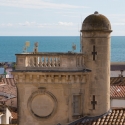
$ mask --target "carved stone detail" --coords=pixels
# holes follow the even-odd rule
[[[48,91],[46,91],[46,88],[41,87],[37,89],[39,90],[35,92],[30,96],[30,97],[28,101],[28,108],[31,113],[34,117],[42,119],[51,117],[56,112],[57,106],[57,100],[53,94]]]
[[[65,74],[60,75],[56,74],[19,74],[14,76],[17,81],[18,79],[21,84],[21,82],[26,84],[27,83],[36,83],[36,81],[39,81],[39,83],[65,83],[63,84],[67,83],[65,84],[69,83],[67,84],[72,83],[80,83],[78,82],[82,83],[86,83],[84,81],[85,77],[87,74],[88,73],[84,74],[67,74],[63,75]]]

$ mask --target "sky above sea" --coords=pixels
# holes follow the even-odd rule
[[[104,15],[110,20],[112,28],[113,31],[111,35],[114,36],[125,36],[125,0],[77,0],[79,1],[73,0],[0,0],[0,36],[79,36],[79,32],[83,21],[88,15],[92,14],[96,11],[100,12],[99,13]]]

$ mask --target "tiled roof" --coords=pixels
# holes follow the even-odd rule
[[[6,84],[0,87],[0,92],[2,92],[10,94],[17,95],[16,90],[15,82],[13,78],[5,78],[3,79],[3,83],[4,83]]]
[[[3,78],[1,79],[0,77],[0,86],[6,85],[3,80]]]
[[[86,119],[86,123],[85,121],[84,123],[85,119],[83,122],[83,120],[79,121],[79,120],[74,123],[70,123],[69,125],[125,125],[125,109],[112,109],[112,113],[111,111],[108,115],[104,116],[101,118],[96,119],[92,120]]]
[[[15,82],[14,78],[3,78],[3,82],[7,84],[7,85],[11,85],[11,86],[15,87]]]
[[[6,105],[10,106],[14,106],[14,108],[17,104],[17,97],[16,99],[17,95],[17,89],[15,85],[15,80],[12,78],[4,78],[2,79],[3,85],[1,83],[0,90],[0,102],[3,101],[1,102],[6,102]]]
[[[7,97],[0,94],[0,102],[6,100],[7,98]]]
[[[125,97],[125,77],[111,77],[110,80],[110,85],[111,83],[110,90],[110,97],[113,98],[121,98]]]
[[[5,101],[9,99],[15,98],[16,96],[10,93],[2,92],[0,92],[0,101]]]
[[[87,123],[91,123],[96,120],[103,117],[104,116],[105,116],[111,112],[111,110],[109,110],[109,111],[101,115],[92,117],[90,116],[86,116],[79,119],[73,122],[68,124],[69,125],[89,125]],[[92,124],[90,124],[90,125],[91,125]]]
[[[0,112],[0,116],[3,115],[3,112]]]
[[[15,112],[11,112],[12,118],[13,119],[17,119],[17,113]]]
[[[6,106],[0,103],[0,112],[3,113],[4,113],[5,109]]]
[[[113,98],[124,98],[125,96],[125,86],[111,86],[110,89],[110,97]]]
[[[114,85],[118,85],[116,86],[121,85],[125,85],[125,77],[111,77],[110,80],[110,84],[111,86]]]

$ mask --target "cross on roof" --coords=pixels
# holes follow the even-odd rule
[[[95,46],[94,44],[93,49],[92,56],[93,54],[93,60],[95,60],[95,55],[97,55],[97,52],[95,50]]]
[[[93,106],[93,110],[95,110],[95,106],[97,103],[97,101],[95,101],[95,95],[93,95],[93,101],[92,99],[91,103]]]

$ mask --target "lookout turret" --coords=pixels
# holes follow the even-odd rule
[[[95,10],[94,14],[92,14],[85,18],[85,20],[83,22],[81,31],[89,31],[87,30],[91,31],[93,30],[96,31],[100,31],[98,30],[103,31],[101,30],[105,31],[109,31],[110,33],[111,29],[111,25],[108,19],[108,18],[101,14],[100,14],[96,11]]]
[[[85,64],[88,68],[92,70],[90,82],[87,87],[89,88],[89,91],[87,91],[89,99],[88,100],[88,108],[85,108],[86,111],[85,112],[92,115],[98,115],[102,114],[106,112],[110,109],[110,34],[112,30],[111,29],[111,25],[108,19],[104,15],[100,14],[97,11],[93,14],[92,14],[85,18],[85,19],[83,22],[81,31],[82,35],[81,46],[81,52],[85,54]]]

